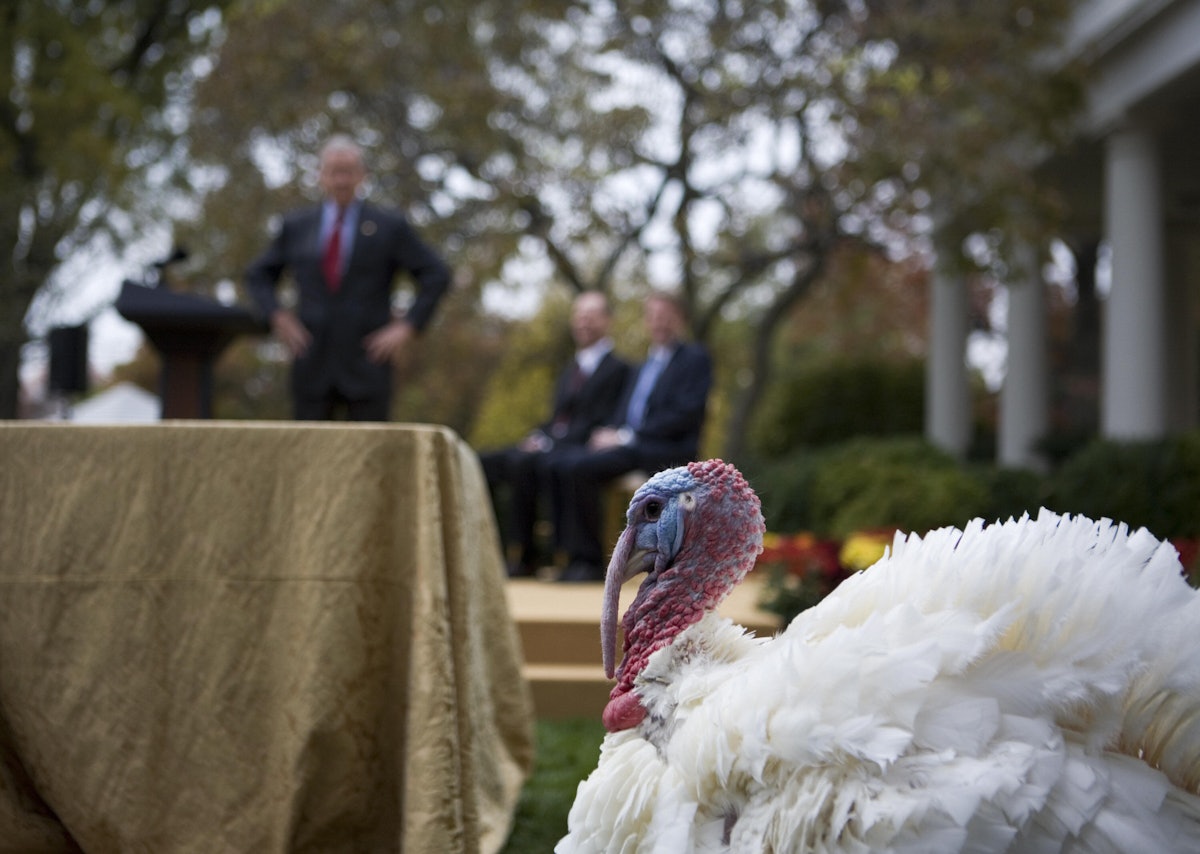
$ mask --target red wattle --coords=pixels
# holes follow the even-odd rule
[[[646,711],[634,693],[626,692],[610,699],[603,712],[602,720],[607,732],[615,732],[636,727],[646,717]]]

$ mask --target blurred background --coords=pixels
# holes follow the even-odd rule
[[[0,418],[155,420],[160,356],[112,306],[123,282],[150,283],[232,305],[247,305],[240,273],[266,243],[274,215],[316,195],[316,149],[331,132],[349,133],[367,149],[372,200],[400,207],[455,270],[455,288],[401,374],[394,420],[448,424],[479,447],[512,441],[545,415],[555,370],[571,350],[565,319],[573,294],[600,288],[617,302],[617,350],[636,360],[644,350],[639,302],[652,286],[679,290],[692,310],[692,334],[712,348],[718,372],[704,448],[764,474],[791,472],[781,492],[803,491],[816,453],[850,439],[903,437],[962,466],[989,466],[987,498],[1020,493],[985,512],[1054,501],[1048,479],[1094,443],[1176,443],[1195,434],[1200,396],[1196,286],[1200,276],[1200,165],[1194,144],[1200,113],[1200,3],[1181,0],[1004,0],[973,4],[941,0],[646,0],[642,2],[349,0],[316,6],[279,0],[17,0],[0,13],[6,76],[0,119],[0,236],[12,252],[0,285]],[[267,336],[241,335],[215,366],[214,417],[278,420],[288,413],[285,354]],[[62,328],[87,330],[67,338],[76,371],[52,372],[51,339]],[[815,524],[806,492],[790,529]],[[1171,457],[1170,472],[1189,472],[1190,450]],[[883,523],[906,524],[902,511],[886,511]]]

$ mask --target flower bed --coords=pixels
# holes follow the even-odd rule
[[[796,615],[819,602],[848,577],[870,566],[880,559],[893,541],[896,529],[877,529],[855,533],[843,541],[820,537],[808,532],[785,534],[769,532],[764,535],[764,548],[757,561],[755,572],[767,573],[760,606],[764,609],[780,616],[782,626],[788,624]],[[1200,587],[1200,539],[1172,538],[1170,542],[1179,554],[1184,576],[1193,587]]]
[[[884,553],[894,536],[894,529],[880,529],[855,533],[843,541],[819,537],[811,533],[781,534],[769,532],[764,536],[764,549],[757,561],[756,570],[767,573],[761,607],[779,615],[784,625],[802,611],[816,604],[849,576],[875,563]]]

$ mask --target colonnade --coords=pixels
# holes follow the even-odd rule
[[[1111,254],[1111,282],[1104,302],[1101,346],[1099,420],[1101,436],[1117,439],[1152,439],[1197,426],[1198,345],[1194,309],[1197,267],[1194,231],[1187,222],[1171,229],[1164,197],[1164,175],[1160,141],[1150,127],[1130,125],[1111,132],[1104,141],[1103,235]],[[1014,268],[1023,278],[1008,283],[1007,366],[999,403],[997,462],[1008,467],[1042,468],[1037,444],[1050,427],[1050,369],[1048,357],[1046,292],[1038,261],[1047,247],[1029,247]],[[926,435],[934,443],[960,456],[966,453],[971,431],[971,410],[966,361],[969,291],[961,278],[939,270],[932,279],[929,363],[927,378]]]

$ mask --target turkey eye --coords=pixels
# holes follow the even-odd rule
[[[663,503],[657,500],[651,500],[645,503],[644,509],[645,515],[647,520],[653,522],[658,520],[661,516],[663,509]]]

